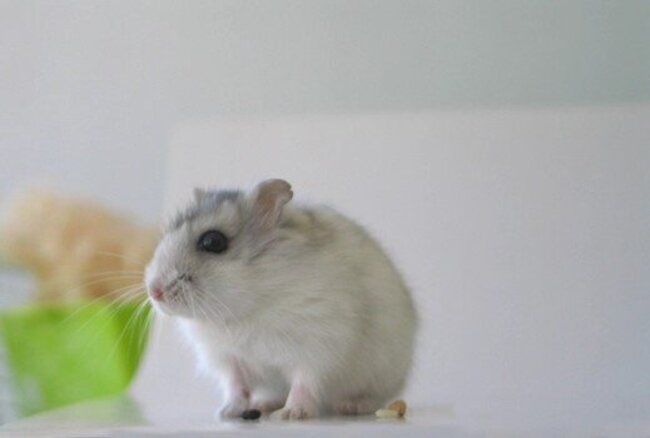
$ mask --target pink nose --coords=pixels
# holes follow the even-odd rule
[[[164,292],[162,288],[158,286],[156,286],[151,289],[150,294],[152,298],[153,299],[157,301],[163,301],[164,299]]]

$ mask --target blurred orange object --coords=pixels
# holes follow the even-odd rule
[[[9,207],[0,228],[0,250],[7,262],[21,266],[34,274],[38,283],[38,299],[42,301],[71,301],[84,298],[94,298],[104,296],[112,300],[138,294],[137,288],[142,285],[142,273],[153,252],[158,236],[154,228],[141,226],[91,201],[64,197],[43,191],[31,191],[17,198]]]

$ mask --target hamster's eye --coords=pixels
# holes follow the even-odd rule
[[[219,231],[215,230],[210,230],[203,233],[199,238],[197,242],[197,249],[200,251],[215,253],[221,253],[227,250],[228,246],[228,240],[226,236]]]

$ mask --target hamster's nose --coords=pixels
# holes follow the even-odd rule
[[[164,291],[162,287],[158,286],[151,287],[150,294],[153,300],[158,301],[164,301]]]

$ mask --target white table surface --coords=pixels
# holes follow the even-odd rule
[[[8,423],[0,428],[0,436],[153,436],[157,435],[178,436],[286,436],[290,435],[329,436],[423,436],[431,437],[522,436],[650,437],[650,418],[647,404],[627,402],[616,405],[594,401],[594,405],[587,409],[562,402],[535,410],[531,403],[498,400],[490,406],[466,406],[459,410],[450,405],[440,405],[435,407],[410,409],[405,419],[385,420],[373,416],[359,417],[336,417],[298,422],[275,421],[265,418],[250,423],[242,420],[218,421],[200,411],[180,404],[173,409],[162,410],[138,403],[131,395],[117,398],[87,402]]]

